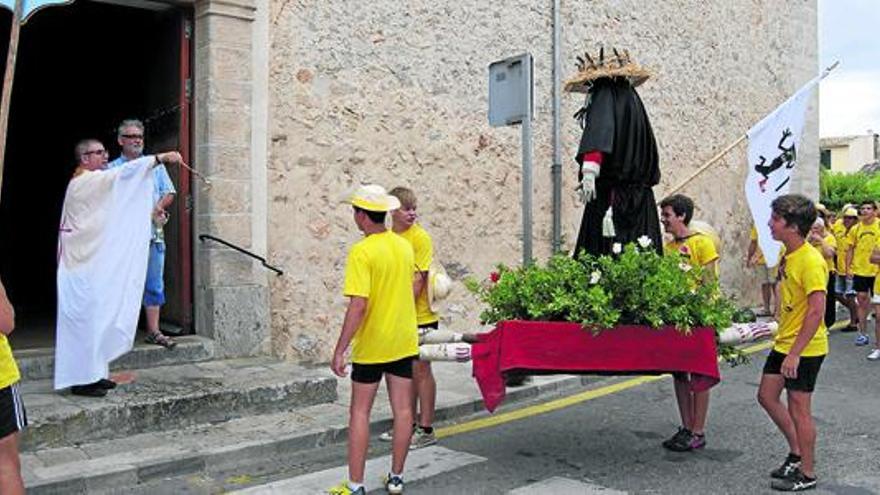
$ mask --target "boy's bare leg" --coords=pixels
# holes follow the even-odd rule
[[[692,433],[701,435],[704,434],[705,425],[707,420],[710,396],[710,389],[706,390],[692,393],[693,409],[693,422],[691,427],[688,428],[692,431]]]
[[[815,478],[814,463],[814,454],[816,434],[815,426],[811,412],[811,392],[787,390],[788,402],[788,409],[796,431],[797,439],[799,445],[801,458],[801,470],[808,478]]]
[[[674,387],[678,406],[682,422],[682,426],[689,429],[693,427],[694,417],[694,404],[693,395],[691,391],[689,382],[677,379],[673,379]]]
[[[858,292],[856,300],[857,304],[858,330],[860,334],[867,335],[867,318],[870,308],[870,300],[868,292]]]
[[[785,437],[789,445],[790,454],[803,455],[798,440],[798,434],[788,408],[783,403],[780,399],[781,393],[784,387],[784,377],[780,375],[763,374],[761,380],[758,391],[758,402],[762,406]]]
[[[418,411],[417,420],[418,425],[422,427],[432,427],[434,418],[436,397],[436,382],[432,372],[431,363],[427,361],[422,361],[416,360],[413,365],[414,382],[419,408],[413,408],[413,411]]]
[[[14,433],[0,439],[0,493],[12,495],[23,495],[25,492],[21,475],[19,454],[18,449],[18,439],[19,433]]]
[[[380,383],[361,383],[352,381],[348,442],[349,480],[358,483],[363,483],[366,458],[369,442],[369,421],[371,409]]]
[[[874,322],[875,340],[875,348],[880,348],[880,317],[876,317]],[[873,307],[876,315],[880,316],[880,305],[874,305]]]
[[[773,293],[773,284],[766,283],[762,283],[761,288],[762,292],[763,306],[763,310],[765,314],[772,314],[771,297]]]
[[[409,378],[404,378],[386,373],[385,377],[393,418],[392,461],[391,471],[396,474],[402,474],[413,431],[412,426],[413,422],[412,399],[414,395],[413,380]]]

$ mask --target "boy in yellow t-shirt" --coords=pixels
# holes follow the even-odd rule
[[[871,293],[879,267],[870,261],[870,256],[877,239],[880,239],[880,222],[877,218],[877,205],[872,201],[863,201],[859,208],[860,221],[850,231],[848,235],[848,249],[846,261],[846,276],[853,278],[853,287],[856,293],[858,324],[858,334],[854,344],[858,346],[868,345],[869,341],[866,328],[868,314],[870,310]]]
[[[418,354],[418,338],[416,328],[416,311],[413,295],[414,255],[409,242],[385,228],[386,213],[399,207],[399,201],[376,184],[359,187],[347,201],[353,206],[354,221],[365,237],[350,248],[345,269],[344,294],[350,298],[341,331],[332,358],[331,369],[339,377],[346,376],[346,350],[352,342],[351,392],[348,459],[349,481],[332,488],[329,493],[336,495],[365,494],[363,485],[366,456],[369,444],[369,415],[381,378],[385,376],[393,416],[392,469],[385,478],[385,487],[388,493],[402,493],[404,485],[402,474],[412,435],[413,360]]]
[[[431,308],[428,301],[428,272],[433,260],[433,246],[431,237],[416,221],[417,198],[411,189],[401,187],[396,187],[388,193],[400,201],[401,207],[392,212],[392,230],[411,243],[415,258],[416,274],[413,285],[413,293],[415,297],[418,329],[420,336],[438,329],[438,316]],[[413,449],[429,446],[437,442],[433,429],[436,398],[436,382],[433,375],[430,361],[416,360],[413,364],[413,377],[415,390],[413,410],[417,421],[415,425],[411,445]],[[387,441],[387,433],[379,438]]]
[[[826,303],[823,321],[827,327],[833,325],[836,319],[836,302],[833,296],[835,288],[835,273],[836,269],[835,258],[837,246],[835,238],[830,232],[826,231],[824,218],[817,218],[814,223],[808,235],[807,240],[813,247],[819,251],[822,255],[826,262],[829,276],[826,291]]]
[[[756,267],[761,283],[761,288],[763,307],[762,312],[757,316],[772,316],[772,297],[775,293],[776,279],[776,271],[775,267],[768,267],[762,252],[758,244],[758,237],[756,228],[753,225],[750,231],[750,242],[747,250],[746,267]]]
[[[772,488],[783,491],[800,491],[814,488],[817,482],[814,467],[814,456],[816,433],[811,411],[812,394],[821,365],[828,350],[828,337],[823,317],[828,276],[828,265],[820,252],[807,244],[805,240],[817,215],[813,202],[800,195],[791,194],[778,197],[771,204],[772,212],[769,224],[773,238],[785,244],[786,253],[780,264],[780,308],[779,329],[774,339],[774,346],[765,363],[758,392],[758,401],[785,437],[790,451],[784,463],[777,469],[771,472]],[[780,400],[782,389],[786,390],[788,406]]]
[[[666,232],[672,235],[674,239],[664,245],[664,254],[669,255],[679,255],[690,264],[702,267],[704,280],[708,282],[713,281],[717,278],[717,268],[719,256],[711,239],[706,235],[696,232],[691,232],[688,227],[693,215],[694,203],[689,197],[677,194],[663,199],[660,204],[661,209],[660,220]],[[689,374],[675,373],[674,378],[674,387],[682,425],[674,435],[662,443],[663,447],[676,452],[689,451],[705,447],[706,443],[704,430],[707,418],[710,394],[709,390],[697,392],[691,391]]]
[[[836,272],[834,292],[836,300],[848,309],[850,316],[850,323],[840,331],[845,332],[856,332],[858,328],[858,316],[856,304],[854,299],[855,295],[852,278],[848,278],[846,274],[846,260],[849,249],[849,238],[848,234],[858,222],[858,211],[853,207],[848,205],[841,211],[841,217],[837,219],[831,229],[837,243],[836,260]]]
[[[27,425],[27,420],[19,389],[20,374],[8,342],[7,337],[14,329],[14,310],[7,296],[2,282],[0,282],[0,473],[5,473],[0,479],[0,494],[25,494],[24,487],[21,475],[18,445],[20,433]]]

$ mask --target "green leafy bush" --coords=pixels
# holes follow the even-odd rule
[[[880,175],[873,175],[860,172],[856,173],[836,173],[823,170],[820,174],[820,202],[831,210],[838,211],[847,203],[857,204],[862,201],[880,199]]]
[[[691,266],[679,256],[663,256],[655,253],[646,238],[641,241],[643,245],[630,244],[622,248],[615,246],[619,253],[615,256],[592,256],[585,253],[576,259],[561,255],[553,256],[543,267],[537,264],[516,268],[499,265],[489,279],[481,281],[470,279],[464,283],[487,307],[481,314],[481,322],[490,324],[505,320],[533,320],[578,322],[586,329],[595,333],[624,324],[645,325],[653,327],[673,326],[685,334],[695,327],[713,327],[717,332],[730,326],[735,307],[731,300],[721,295],[717,282],[703,282],[703,268]],[[741,361],[741,356],[733,347],[719,345],[719,354],[731,361]]]

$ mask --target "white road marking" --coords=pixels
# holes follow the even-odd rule
[[[599,485],[585,483],[583,482],[562,477],[553,477],[548,479],[521,487],[508,492],[508,495],[541,495],[545,494],[552,495],[626,495],[626,492],[619,491],[606,488]]]
[[[406,467],[403,474],[405,482],[427,478],[472,464],[484,462],[486,458],[437,446],[414,450],[409,453],[406,462]],[[326,493],[328,489],[348,479],[348,466],[340,466],[335,468],[299,476],[241,490],[231,493],[242,495],[271,495],[275,494],[304,495],[314,495]],[[368,460],[366,465],[365,484],[367,491],[383,488],[381,479],[390,469],[390,454],[382,457]]]

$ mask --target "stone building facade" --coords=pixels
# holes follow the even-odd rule
[[[339,203],[344,193],[360,182],[410,186],[417,192],[422,222],[435,240],[435,253],[458,283],[444,310],[444,324],[455,329],[477,329],[480,308],[460,283],[465,276],[484,278],[497,263],[516,264],[521,259],[520,180],[520,129],[489,127],[487,118],[488,64],[528,50],[535,60],[534,177],[534,254],[543,259],[551,252],[552,2],[402,1],[196,0],[195,7],[195,149],[198,162],[215,183],[211,190],[196,191],[195,232],[215,234],[249,247],[286,271],[280,277],[225,249],[195,243],[196,331],[214,338],[226,355],[268,353],[303,361],[326,361],[338,334],[346,302],[340,293],[346,248],[359,238],[348,208]],[[653,124],[661,155],[662,182],[654,191],[659,199],[818,72],[816,1],[771,2],[747,0],[688,2],[561,2],[563,77],[574,69],[574,55],[605,45],[626,48],[656,75],[639,89]],[[744,143],[681,191],[697,200],[697,217],[716,226],[725,242],[720,275],[725,287],[743,301],[757,299],[757,279],[742,268],[750,221],[742,187],[746,169]],[[571,116],[583,102],[574,95],[562,96],[563,246],[572,247],[583,210],[576,200],[574,155],[580,132]],[[793,190],[816,196],[818,162],[816,97],[813,99]]]

